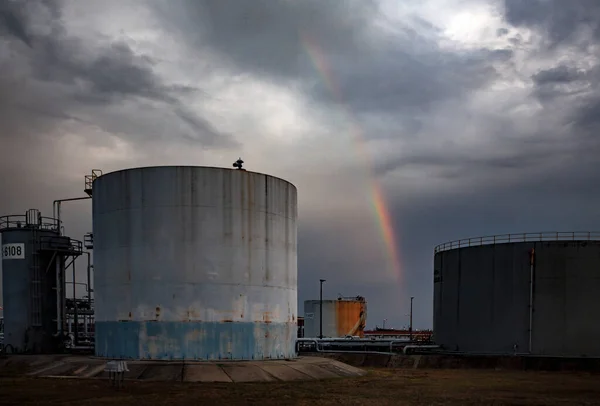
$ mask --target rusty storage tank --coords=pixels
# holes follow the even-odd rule
[[[297,332],[297,191],[290,182],[268,175],[233,169],[181,166],[163,166],[128,169],[102,175],[93,182],[93,205],[95,313],[95,353],[101,357],[132,359],[232,359],[239,360],[287,358],[295,356],[295,339]]]
[[[444,244],[435,248],[434,265],[434,340],[448,351],[471,353],[510,354],[518,353],[549,356],[600,357],[600,326],[596,321],[596,314],[600,307],[600,233],[583,232],[579,233],[546,233],[516,234],[468,239]]]
[[[367,304],[365,299],[361,296],[350,298],[339,298],[336,300],[323,300],[323,337],[336,338],[336,337],[355,336],[364,337],[364,331],[366,323],[367,311]],[[306,300],[304,303],[304,337],[318,337],[320,334],[320,300]]]

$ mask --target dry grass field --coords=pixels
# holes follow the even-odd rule
[[[372,369],[366,376],[359,378],[296,382],[219,384],[192,384],[155,382],[127,381],[122,389],[114,389],[107,381],[101,380],[30,378],[15,378],[8,376],[0,377],[0,405],[134,405],[138,406],[161,405],[383,405],[589,405],[600,404],[600,391],[599,376],[590,374],[478,370],[438,370]]]

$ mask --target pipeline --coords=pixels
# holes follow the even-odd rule
[[[299,343],[313,343],[317,353],[345,353],[368,354],[378,354],[393,355],[399,353],[394,351],[394,345],[403,345],[402,350],[403,354],[407,354],[410,349],[439,349],[440,345],[425,345],[411,344],[410,342],[403,340],[366,340],[332,339],[321,339],[301,338],[296,340],[296,352],[299,352]],[[330,342],[338,345],[343,343],[347,343],[346,347],[359,347],[362,343],[365,347],[365,350],[359,350],[355,351],[349,350],[326,350],[322,348],[322,343],[328,343]],[[378,345],[389,344],[389,351],[370,351],[366,350],[366,347],[370,345],[373,346]]]
[[[298,343],[299,345],[300,340],[303,342],[310,342],[314,343],[315,347],[315,351],[318,353],[342,353],[363,354],[373,354],[392,355],[397,354],[392,352],[370,351],[359,351],[337,350],[324,350],[320,348],[319,341],[321,340],[316,339],[299,339],[296,343],[296,352],[299,352]]]
[[[438,349],[441,347],[438,345],[408,345],[403,348],[403,354],[408,354],[408,350],[411,349]]]

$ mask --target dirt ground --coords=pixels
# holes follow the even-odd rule
[[[128,381],[122,389],[113,388],[107,381],[99,380],[0,377],[0,405],[134,405],[138,406],[163,405],[386,405],[600,405],[600,392],[599,375],[576,373],[523,372],[482,370],[439,370],[375,369],[360,378],[297,382],[217,384],[194,384]]]

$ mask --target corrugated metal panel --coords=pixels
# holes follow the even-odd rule
[[[295,355],[294,342],[296,334],[297,300],[297,189],[288,182],[268,175],[229,169],[197,167],[150,167],[125,170],[103,175],[94,182],[93,189],[95,286],[96,314],[96,355],[104,357],[158,359],[259,359],[291,357]]]

